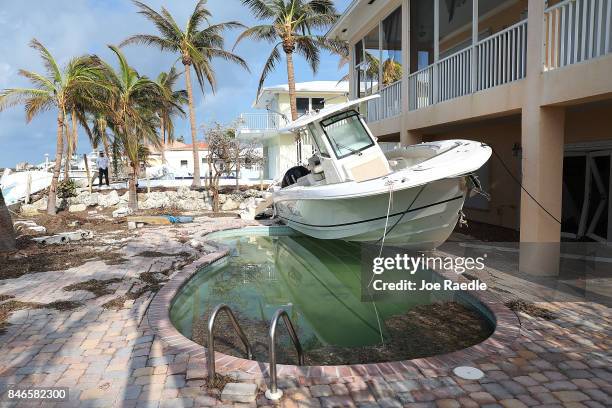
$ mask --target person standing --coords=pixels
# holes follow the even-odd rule
[[[98,168],[99,176],[99,187],[103,186],[102,185],[102,179],[104,175],[106,186],[109,186],[108,166],[109,162],[107,157],[105,157],[103,152],[99,152],[98,159],[97,157],[96,164]]]

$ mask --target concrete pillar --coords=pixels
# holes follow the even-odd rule
[[[421,143],[423,138],[421,133],[413,130],[409,130],[403,125],[400,131],[400,142],[401,146],[406,146]]]
[[[544,32],[544,0],[535,0],[528,3],[527,72],[521,122],[522,156],[522,184],[533,198],[528,195],[525,191],[521,191],[521,224],[520,235],[521,241],[520,270],[525,273],[550,276],[558,274],[560,245],[560,227],[562,191],[565,109],[561,107],[541,107],[542,75],[542,48]]]

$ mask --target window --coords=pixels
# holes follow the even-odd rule
[[[183,168],[187,168],[188,166],[188,161],[186,160],[181,160],[180,163],[180,167]]]
[[[324,108],[325,106],[325,99],[323,98],[312,98],[311,101],[311,109],[314,111],[318,111]]]
[[[402,29],[401,10],[401,6],[382,21],[382,59],[383,63],[382,70],[382,81],[384,87],[400,80],[402,76],[402,54],[401,33]]]
[[[365,52],[364,55],[364,66],[365,94],[368,95],[378,92],[380,59],[381,57],[379,35],[379,26],[377,26],[368,33],[364,39]]]
[[[207,164],[207,160],[204,156],[201,160],[201,162],[203,165]]]
[[[329,153],[325,145],[316,132],[316,128],[315,127],[311,122],[308,126],[308,132],[314,141],[315,144],[320,155],[320,156],[325,157],[330,157]]]
[[[303,115],[308,112],[309,108],[309,98],[303,98],[297,97],[299,98],[296,98],[297,111],[298,115],[299,116]]]
[[[322,121],[321,124],[338,159],[340,159],[375,145],[361,122],[359,115],[356,111],[347,111],[331,117]]]
[[[383,87],[391,84],[400,80],[403,72],[402,61],[402,14],[401,7],[398,7],[375,27],[361,40],[354,45],[354,54],[355,80],[354,87],[356,96],[360,97],[377,93]]]

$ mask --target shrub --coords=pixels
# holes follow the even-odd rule
[[[64,198],[75,197],[76,195],[77,186],[76,182],[72,179],[66,179],[58,182],[57,193],[58,198]]]

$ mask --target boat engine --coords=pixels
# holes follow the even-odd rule
[[[284,188],[293,184],[297,182],[298,179],[309,174],[310,172],[306,167],[299,165],[300,166],[295,166],[289,169],[285,174],[282,180],[281,188]]]

